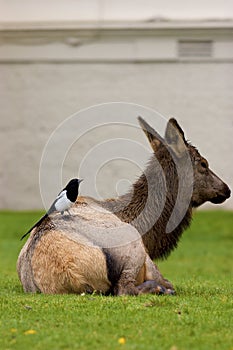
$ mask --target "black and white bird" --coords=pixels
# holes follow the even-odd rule
[[[80,183],[84,180],[75,178],[69,181],[69,182],[64,189],[60,192],[55,200],[49,209],[44,216],[25,233],[21,238],[21,240],[29,234],[35,227],[40,225],[44,219],[48,217],[51,214],[56,211],[61,212],[62,216],[65,211],[67,211],[70,215],[69,210],[69,209],[76,200],[78,196],[78,192]]]

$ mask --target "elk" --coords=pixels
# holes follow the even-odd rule
[[[73,216],[65,220],[55,213],[37,228],[32,231],[30,237],[22,249],[18,258],[17,271],[25,292],[62,293],[77,293],[97,291],[104,293],[111,292],[116,295],[126,294],[153,293],[173,293],[173,285],[163,277],[152,259],[166,258],[177,245],[183,232],[190,224],[192,216],[192,210],[207,201],[217,204],[223,202],[230,197],[230,190],[227,185],[210,170],[207,160],[201,156],[197,149],[186,141],[183,131],[175,119],[170,119],[167,124],[164,139],[145,121],[139,116],[139,122],[148,139],[153,151],[151,158],[145,171],[133,185],[129,192],[117,198],[99,201],[89,197],[79,197],[71,212]]]
[[[119,217],[123,221],[129,223],[135,227],[142,237],[145,248],[151,259],[157,260],[167,258],[173,249],[177,247],[180,238],[183,232],[191,223],[193,209],[208,201],[216,204],[220,204],[230,197],[231,192],[229,188],[209,167],[207,160],[201,156],[196,147],[187,142],[182,129],[174,118],[170,119],[167,125],[164,139],[145,121],[140,117],[138,117],[140,125],[147,137],[154,153],[145,171],[133,185],[130,191],[126,194],[114,199],[110,199],[103,202],[103,206]],[[178,224],[174,228],[171,232],[167,233],[167,226],[175,207]],[[176,204],[177,198],[178,186],[183,186],[184,190],[182,198]],[[173,288],[172,284],[165,279],[160,275],[162,280],[161,284],[168,288]],[[152,194],[148,205],[148,178],[150,181],[150,191]],[[165,202],[162,211],[160,209],[162,196]],[[178,167],[183,170],[178,174],[177,170]],[[181,209],[186,210],[180,216]],[[187,158],[191,160],[191,168]],[[166,187],[166,194],[163,193]],[[146,210],[142,209],[147,206]]]
[[[95,291],[103,293],[112,293],[116,295],[129,294],[136,295],[140,293],[162,293],[173,294],[172,290],[166,288],[159,284],[161,277],[152,261],[146,252],[140,236],[136,229],[129,224],[123,222],[113,214],[97,205],[94,199],[80,197],[75,206],[70,209],[71,215],[65,219],[57,213],[51,215],[38,226],[33,229],[28,240],[22,249],[18,258],[17,265],[18,274],[25,292],[40,292],[52,294],[77,293],[91,293]]]

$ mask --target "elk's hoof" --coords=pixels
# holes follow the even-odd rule
[[[165,295],[166,294],[171,295],[175,295],[176,294],[175,290],[171,289],[166,289]]]
[[[166,279],[163,279],[163,283],[162,283],[165,288],[168,289],[173,290],[174,292],[174,288],[171,282]]]
[[[146,281],[137,287],[139,294],[148,294],[167,295],[174,295],[175,293],[176,292],[172,289],[168,289],[163,286],[152,280],[148,281]]]

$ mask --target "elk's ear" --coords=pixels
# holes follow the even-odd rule
[[[162,142],[163,143],[164,143],[163,138],[147,123],[143,118],[139,116],[138,119],[140,125],[145,134],[146,135],[153,150],[153,151],[157,151]]]
[[[171,118],[168,122],[166,129],[165,136],[165,141],[175,154],[179,158],[183,156],[187,149],[187,145],[183,131],[176,120],[177,119]]]

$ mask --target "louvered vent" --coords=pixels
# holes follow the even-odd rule
[[[196,58],[200,57],[201,58],[208,58],[212,57],[213,42],[210,40],[201,40],[196,41],[192,40],[193,41],[184,40],[182,40],[178,42],[178,53],[179,57],[186,58]]]

